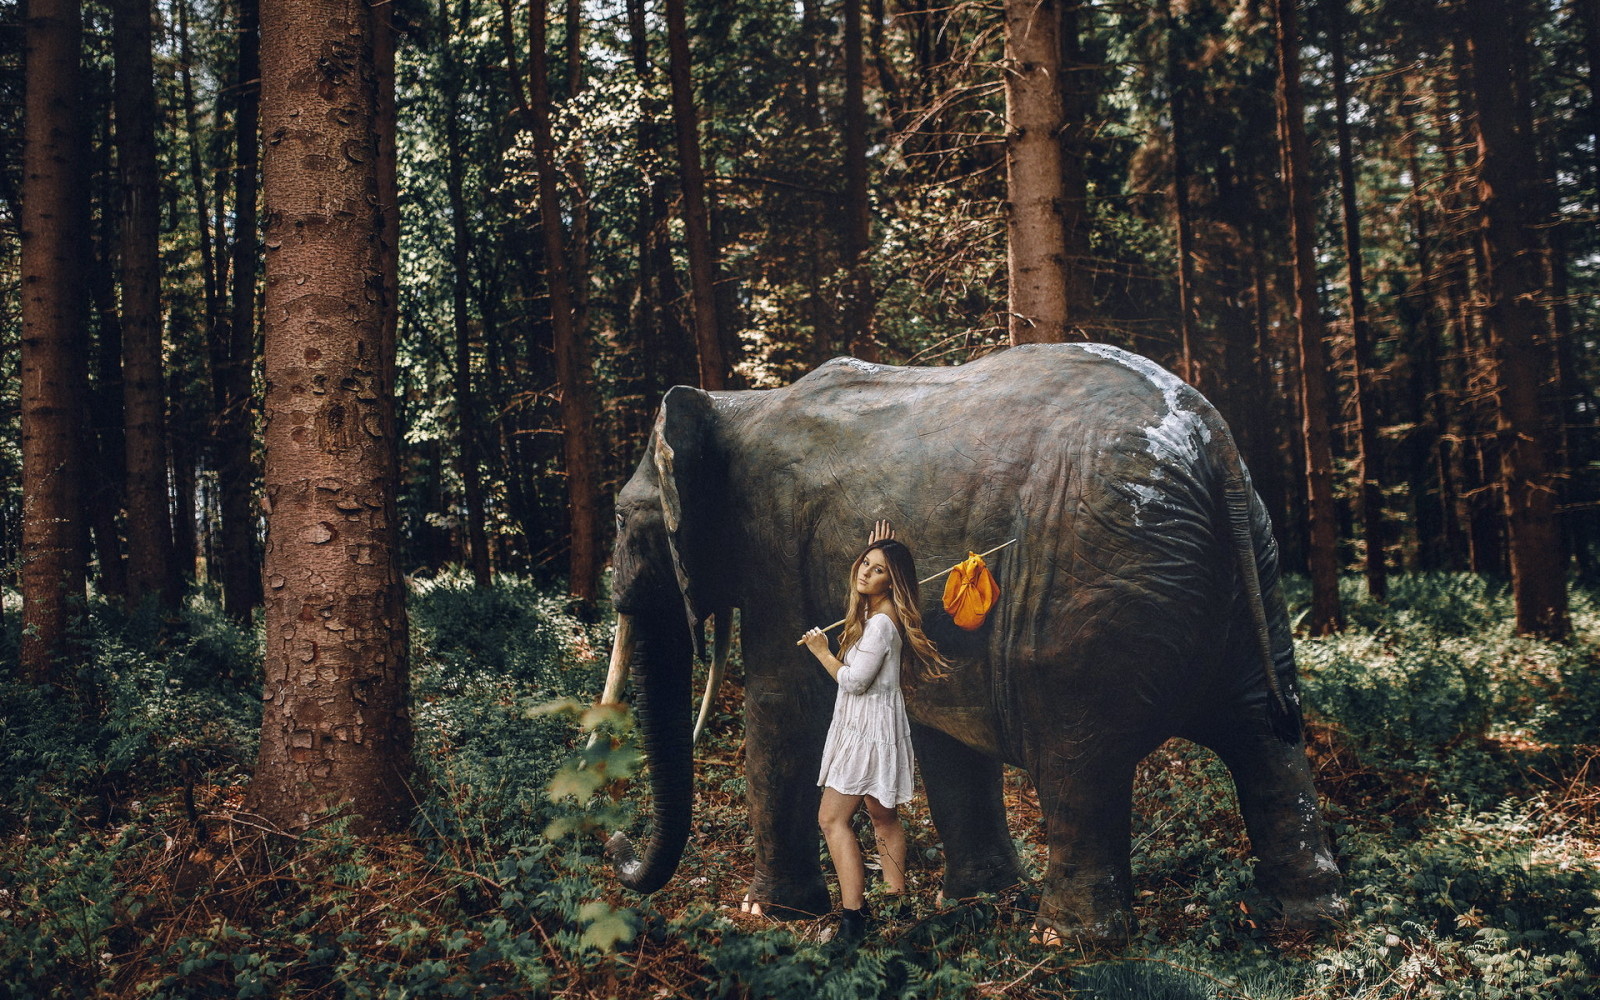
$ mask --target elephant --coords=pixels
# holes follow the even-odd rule
[[[1199,392],[1150,360],[1105,343],[1018,345],[954,367],[901,367],[836,357],[785,388],[710,392],[678,385],[664,395],[644,457],[618,497],[612,585],[619,626],[614,665],[634,671],[640,736],[653,796],[650,838],[641,856],[622,832],[606,848],[626,887],[649,894],[671,879],[685,847],[692,814],[691,663],[711,618],[723,649],[731,610],[741,611],[747,804],[756,857],[749,898],[783,915],[824,914],[831,907],[818,862],[817,771],[835,692],[830,678],[795,640],[809,627],[842,618],[846,571],[862,547],[865,526],[885,517],[917,555],[923,573],[1015,537],[992,566],[1002,596],[978,630],[955,629],[931,592],[922,594],[925,629],[951,663],[942,676],[903,681],[914,744],[933,821],[945,847],[944,897],[967,897],[1016,885],[1024,876],[1002,806],[1002,764],[1024,768],[1037,789],[1049,858],[1037,890],[1040,929],[1114,942],[1134,933],[1129,841],[1134,766],[1170,736],[1211,747],[1231,771],[1257,865],[1255,878],[1285,924],[1313,925],[1342,912],[1342,886],[1307,768],[1291,638],[1270,522],[1223,418]]]

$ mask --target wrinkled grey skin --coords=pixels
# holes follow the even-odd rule
[[[1201,395],[1147,360],[1104,345],[1029,345],[958,367],[898,368],[836,358],[783,390],[706,392],[680,386],[666,394],[647,454],[619,497],[615,579],[618,612],[635,615],[638,699],[656,809],[652,840],[640,860],[618,842],[625,884],[650,892],[671,877],[688,832],[692,790],[689,732],[690,622],[742,609],[748,807],[757,855],[752,899],[805,914],[826,912],[830,901],[818,866],[817,772],[836,688],[797,639],[805,629],[842,618],[847,572],[874,520],[890,519],[926,575],[1014,537],[1020,540],[992,560],[1001,599],[978,632],[959,631],[939,606],[939,583],[924,588],[926,630],[955,664],[944,681],[905,682],[917,756],[947,861],[943,893],[957,898],[1014,884],[1022,876],[1001,805],[1001,761],[1027,769],[1038,791],[1050,850],[1040,898],[1040,919],[1062,931],[1115,941],[1131,933],[1130,802],[1134,765],[1168,737],[1181,736],[1214,749],[1232,771],[1258,865],[1257,881],[1289,923],[1307,924],[1340,911],[1339,876],[1318,812],[1301,738],[1292,649],[1270,526],[1222,419]]]

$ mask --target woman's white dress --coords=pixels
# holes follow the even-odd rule
[[[870,617],[859,640],[843,657],[844,665],[837,674],[839,689],[824,748],[818,784],[848,795],[871,795],[885,806],[893,807],[913,798],[913,754],[900,679],[902,639],[891,617],[880,613]]]

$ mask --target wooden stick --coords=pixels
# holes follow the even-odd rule
[[[958,563],[918,581],[919,586],[926,584],[953,571],[962,563]],[[989,556],[1015,543],[1018,539],[1014,538],[985,552],[977,554],[981,557]],[[822,629],[825,634],[845,624],[846,619],[842,619]],[[796,641],[796,646],[805,644],[803,639]]]

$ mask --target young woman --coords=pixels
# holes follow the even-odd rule
[[[824,788],[818,819],[839,878],[843,916],[838,937],[857,941],[865,932],[867,917],[864,903],[865,867],[850,817],[864,803],[874,829],[882,872],[891,894],[904,893],[906,842],[896,807],[912,798],[913,755],[900,680],[904,662],[921,676],[936,676],[946,663],[922,631],[917,577],[910,549],[895,539],[887,521],[878,521],[866,549],[852,566],[846,618],[838,658],[832,654],[828,637],[815,627],[803,636],[804,643],[839,684],[832,722],[826,740],[818,783]]]

